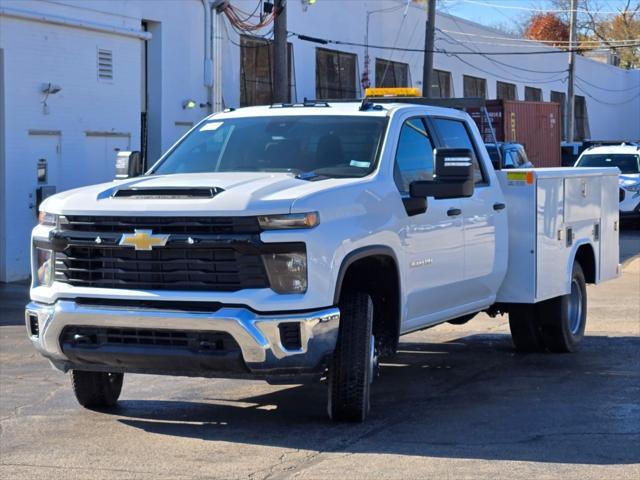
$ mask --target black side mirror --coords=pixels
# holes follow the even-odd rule
[[[433,197],[437,199],[472,197],[474,189],[473,153],[468,149],[441,148],[434,151],[435,160],[434,181],[415,181],[410,184],[410,196],[417,198]]]
[[[121,151],[117,153],[116,162],[116,171],[115,180],[123,179],[135,177],[142,175],[144,169],[142,157],[139,151]]]

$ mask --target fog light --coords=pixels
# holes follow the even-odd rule
[[[36,314],[28,314],[30,334],[32,336],[39,337],[39,325],[38,318]]]
[[[53,251],[35,247],[36,263],[36,273],[35,286],[51,286],[53,279]]]
[[[275,254],[263,254],[263,258],[267,272],[271,287],[276,293],[304,293],[307,289],[307,262],[306,253],[297,253]]]

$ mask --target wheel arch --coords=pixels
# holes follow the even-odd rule
[[[370,246],[357,249],[346,255],[341,264],[336,282],[336,286],[334,294],[334,304],[338,306],[342,292],[352,289],[356,285],[371,296],[374,303],[374,333],[383,354],[393,353],[397,348],[400,333],[401,311],[401,277],[397,257],[395,253],[389,246]],[[375,270],[376,276],[372,274]]]
[[[584,273],[586,282],[592,284],[597,283],[598,274],[597,269],[597,262],[594,248],[592,244],[588,242],[586,242],[577,246],[576,250],[573,256],[573,260],[568,267],[568,278],[571,278],[571,273],[575,262],[579,263]]]

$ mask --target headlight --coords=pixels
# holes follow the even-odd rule
[[[267,272],[271,287],[276,293],[304,293],[307,289],[307,260],[306,253],[284,253],[264,254],[263,258]]]
[[[36,271],[35,286],[50,286],[53,282],[54,271],[53,270],[54,265],[53,256],[53,252],[50,250],[43,249],[36,247],[35,251]]]
[[[277,215],[259,216],[258,219],[260,227],[266,230],[289,229],[311,228],[317,226],[319,223],[319,216],[317,212],[309,212],[311,213],[287,214]]]
[[[623,185],[623,188],[628,191],[631,192],[640,192],[640,183],[636,183],[638,184]]]
[[[39,222],[40,225],[55,226],[57,225],[58,219],[58,215],[42,211],[40,211],[38,216]]]

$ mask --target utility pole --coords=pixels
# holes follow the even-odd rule
[[[576,18],[577,20],[577,0],[571,0],[570,35],[570,47],[568,73],[568,84],[566,114],[566,119],[565,124],[567,129],[566,136],[567,142],[574,142],[575,120],[575,96],[574,85],[575,63],[575,54],[577,31]]]
[[[435,44],[435,26],[436,4],[436,0],[429,0],[428,5],[428,11],[425,35],[425,46],[423,68],[423,76],[422,95],[427,98],[431,97],[431,89],[433,74],[433,55]]]
[[[284,103],[289,101],[288,82],[288,59],[287,36],[286,0],[276,0],[275,5],[274,36],[273,48],[274,50],[274,78],[273,103]]]

